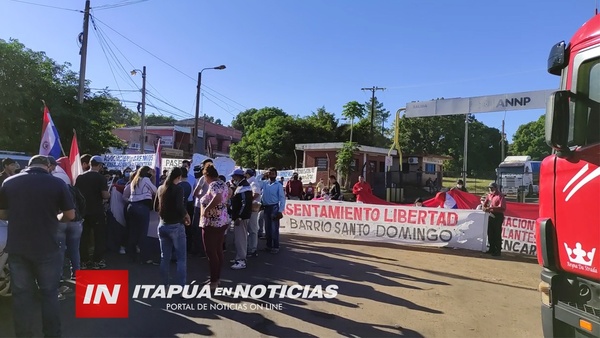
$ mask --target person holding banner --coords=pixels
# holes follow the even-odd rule
[[[484,203],[483,211],[491,213],[488,222],[488,236],[489,250],[486,252],[494,256],[500,256],[502,247],[502,226],[504,219],[504,213],[506,210],[506,201],[504,195],[499,191],[496,183],[494,181],[488,185],[489,192]]]
[[[356,194],[356,201],[359,202],[365,202],[365,197],[372,195],[372,190],[370,184],[365,181],[363,176],[361,174],[358,178],[358,182],[354,185],[352,191],[355,196]]]
[[[153,171],[149,166],[142,166],[136,173],[131,183],[124,189],[123,198],[129,201],[127,208],[127,219],[129,231],[128,242],[128,252],[135,261],[136,255],[136,248],[139,246],[141,261],[146,264],[155,264],[150,258],[147,248],[143,245],[146,241],[147,234],[150,220],[150,212],[153,207],[153,198],[157,191],[156,186],[152,183]]]

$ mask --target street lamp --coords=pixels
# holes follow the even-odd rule
[[[143,66],[143,70],[135,69],[131,71],[131,75],[134,76],[139,72],[143,73],[142,74],[142,101],[141,122],[141,134],[140,151],[141,155],[145,153],[146,131],[145,120],[146,92],[146,66]]]
[[[209,69],[218,70],[222,70],[226,68],[225,64],[215,67],[211,67],[202,69],[198,74],[197,90],[196,97],[196,104],[194,124],[194,131],[195,135],[193,135],[193,153],[196,153],[197,149],[197,145],[198,133],[197,134],[199,115],[200,93],[201,85],[202,71]],[[204,153],[206,152],[205,146],[206,148],[205,123],[203,129]],[[206,120],[204,117],[204,121]]]

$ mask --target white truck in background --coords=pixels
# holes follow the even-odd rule
[[[507,156],[503,162],[499,164],[499,166],[496,170],[497,180],[496,178],[497,184],[501,186],[501,191],[506,194],[517,194],[520,192],[524,192],[530,197],[539,192],[539,161],[531,161],[531,156]]]

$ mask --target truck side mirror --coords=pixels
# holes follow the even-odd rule
[[[570,112],[573,105],[573,98],[576,95],[569,91],[557,91],[550,96],[547,103],[545,123],[545,138],[548,145],[560,153],[565,154],[570,153],[568,142],[569,138]]]
[[[548,61],[548,67],[547,69],[550,74],[557,75],[561,75],[561,71],[566,67],[568,61],[567,56],[566,45],[564,41],[561,41],[553,46],[549,54]]]

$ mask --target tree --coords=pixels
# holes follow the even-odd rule
[[[293,117],[287,116],[277,116],[266,121],[264,127],[254,129],[250,132],[244,135],[239,143],[232,145],[231,150],[231,156],[236,162],[239,165],[247,167],[266,168],[272,166],[278,168],[294,168],[296,159],[294,155],[295,142],[293,140],[293,130],[297,129],[296,121]]]
[[[365,114],[365,110],[363,105],[362,105],[356,101],[351,101],[343,106],[342,115],[346,120],[350,122],[350,136],[349,138],[351,142],[353,140],[354,122],[355,120],[359,120],[363,118]]]
[[[531,156],[532,159],[536,160],[540,160],[551,154],[551,150],[545,142],[545,115],[541,115],[539,119],[536,121],[521,125],[513,136],[513,142],[510,147],[510,151],[511,155],[526,155]]]
[[[462,166],[464,154],[464,137],[465,119],[464,115],[451,115],[447,116],[441,116],[417,118],[408,118],[404,115],[399,122],[399,141],[405,155],[413,154],[422,155],[434,154],[439,155],[445,155],[453,157],[443,169],[457,173],[462,172]],[[485,126],[472,115],[469,115],[468,171],[481,173],[493,171],[497,167],[500,157],[500,133],[498,129]]]
[[[146,117],[146,123],[148,126],[167,125],[171,125],[177,121],[176,119],[171,116],[167,116],[151,114],[147,116]]]
[[[351,166],[354,159],[354,154],[358,151],[358,147],[357,143],[348,141],[344,143],[341,149],[337,151],[336,157],[336,161],[335,168],[340,174],[340,181],[345,188],[348,188],[349,184],[349,177],[352,170]]]
[[[252,108],[239,113],[232,121],[231,126],[238,130],[242,131],[243,135],[258,128],[263,128],[266,124],[267,120],[279,116],[288,116],[284,111],[279,108],[273,107],[266,107],[259,110]]]
[[[368,114],[370,119],[370,114],[373,100],[374,102],[374,130],[378,130],[379,126],[381,135],[385,134],[385,124],[391,115],[389,111],[383,107],[383,103],[378,101],[377,97],[374,97],[374,101],[371,97],[364,105],[364,110],[370,113]]]
[[[70,63],[60,65],[43,53],[30,50],[16,40],[0,40],[0,120],[0,148],[34,154],[38,152],[41,137],[43,104],[40,100],[44,100],[49,108],[63,145],[69,146],[72,136],[72,130],[77,129],[81,152],[100,153],[113,146],[120,147],[123,143],[110,132],[120,126],[118,122],[124,122],[132,118],[125,108],[114,98],[107,93],[91,94],[87,85],[84,95],[84,102],[81,106],[77,101],[78,89],[78,75],[69,69]],[[65,153],[70,150],[65,147]]]

